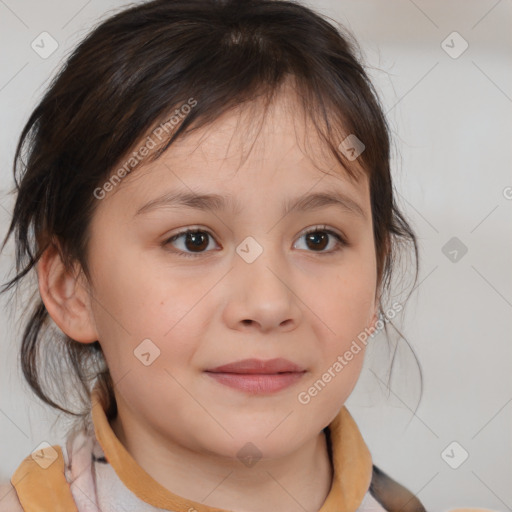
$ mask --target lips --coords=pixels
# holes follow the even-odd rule
[[[278,358],[267,360],[253,359],[246,359],[219,366],[205,371],[213,373],[251,374],[262,374],[266,375],[284,373],[301,373],[305,371],[305,369],[298,365],[284,358]]]
[[[286,359],[280,358],[267,360],[253,359],[247,359],[234,362],[207,370],[205,374],[212,378],[218,383],[244,393],[255,395],[267,395],[281,391],[298,383],[303,377],[306,372],[304,368]]]

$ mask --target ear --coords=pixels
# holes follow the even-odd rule
[[[369,324],[368,327],[369,329],[376,330],[376,324],[378,320],[379,316],[378,317],[378,312],[377,307],[379,306],[376,306],[376,308],[374,311]]]
[[[369,327],[376,329],[376,324],[378,320],[380,315],[381,301],[382,294],[383,292],[382,287],[382,283],[383,275],[377,275],[377,281],[375,291],[375,297]],[[389,233],[387,233],[383,241],[384,247],[383,254],[384,252],[384,260],[389,257],[389,253],[391,248],[391,239]],[[381,273],[383,273],[385,269],[381,269]]]
[[[376,329],[376,324],[379,318],[380,298],[380,293],[377,293],[374,301],[372,309],[370,313],[370,318],[368,326],[368,328]]]
[[[59,328],[72,339],[82,343],[94,343],[98,338],[91,307],[91,296],[85,284],[81,279],[82,273],[78,265],[74,267],[73,274],[66,270],[57,246],[52,243],[44,252],[37,264],[37,270],[39,290],[42,299],[49,314]]]

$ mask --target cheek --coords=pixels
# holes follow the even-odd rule
[[[334,401],[339,405],[343,404],[355,385],[362,368],[368,331],[375,308],[376,275],[375,260],[369,253],[354,253],[336,271],[326,287],[315,295],[315,309],[323,322],[317,323],[316,338],[321,341],[318,350],[321,358],[311,381],[315,389],[311,389],[312,394],[318,393],[318,403],[329,407],[329,401]]]
[[[139,369],[140,363],[136,356],[137,352],[147,348],[143,353],[157,354],[153,368],[183,366],[191,357],[202,330],[194,312],[201,310],[196,305],[200,296],[206,291],[200,282],[188,280],[185,287],[177,274],[168,269],[166,276],[150,262],[144,262],[125,253],[122,259],[113,262],[112,258],[97,259],[95,279],[97,284],[92,303],[92,307],[99,339],[113,377],[122,376],[127,369],[134,368]]]
[[[348,398],[356,384],[363,366],[366,344],[361,334],[368,328],[373,310],[374,289],[371,278],[362,279],[353,273],[340,273],[333,279],[330,291],[316,302],[321,313],[322,322],[315,324],[319,327],[316,335],[318,360],[310,378],[301,389],[296,401],[302,406],[309,407],[327,424],[331,421]]]
[[[354,330],[364,329],[367,325],[373,311],[375,295],[375,286],[373,280],[365,276],[358,275],[354,273],[346,275],[337,275],[333,282],[332,301],[325,305],[325,309],[328,313],[334,324],[332,328],[336,333],[341,335],[354,334]]]
[[[349,261],[339,267],[329,281],[328,287],[324,292],[317,295],[316,302],[325,322],[329,328],[329,337],[337,347],[341,349],[369,325],[374,312],[376,287],[376,274],[375,261],[374,257],[354,253]]]

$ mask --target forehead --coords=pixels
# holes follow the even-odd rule
[[[304,111],[304,107],[290,87],[284,87],[269,105],[265,106],[262,100],[255,100],[224,113],[212,123],[188,135],[177,144],[173,152],[175,157],[188,157],[198,152],[205,158],[212,162],[221,162],[249,158],[254,162],[283,159],[291,161],[308,160],[310,164],[324,170],[336,170],[338,175],[346,174],[340,164],[329,150],[325,141],[320,137],[311,117]],[[363,172],[356,161],[354,167],[356,171]]]
[[[294,94],[280,93],[265,111],[262,101],[254,101],[224,113],[214,121],[179,138],[156,160],[148,163],[142,162],[130,175],[126,176],[115,194],[125,188],[129,193],[134,191],[139,195],[150,196],[154,189],[173,184],[182,187],[198,186],[210,188],[240,190],[245,186],[275,192],[274,188],[303,191],[321,179],[324,186],[342,185],[347,192],[362,196],[368,196],[366,174],[357,162],[352,162],[359,179],[354,180],[340,164],[319,135],[316,127]]]

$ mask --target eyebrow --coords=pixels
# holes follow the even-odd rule
[[[151,200],[138,209],[134,217],[159,208],[177,208],[184,207],[204,211],[224,211],[228,209],[236,215],[242,211],[242,203],[231,195],[205,194],[183,191],[171,191]],[[302,212],[315,210],[331,206],[336,206],[348,212],[366,219],[366,214],[360,205],[341,191],[334,190],[303,195],[285,201],[282,214],[284,216],[292,212]]]

